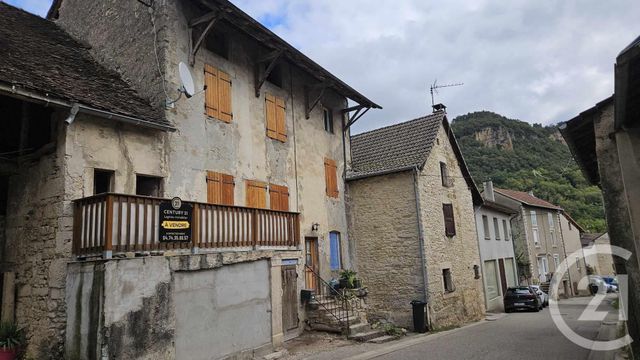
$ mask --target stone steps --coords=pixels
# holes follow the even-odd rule
[[[398,337],[390,335],[384,335],[369,340],[366,342],[371,343],[379,344],[388,342],[397,339]]]
[[[386,335],[384,331],[378,330],[370,330],[365,332],[364,332],[353,335],[350,335],[349,338],[350,339],[361,342],[366,342],[373,339],[379,338]]]

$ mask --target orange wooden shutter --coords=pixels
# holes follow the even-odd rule
[[[254,208],[266,208],[266,190],[267,186],[266,183],[261,182],[257,181],[252,181],[248,180],[246,183],[246,206]]]
[[[232,85],[230,76],[222,71],[218,71],[218,83],[219,105],[219,119],[227,123],[231,122],[233,117],[232,106],[231,85]]]
[[[207,171],[207,201],[208,203],[224,205],[234,205],[234,180],[233,176],[210,171]]]
[[[269,185],[270,199],[270,208],[273,210],[285,211],[289,211],[289,194],[287,186],[282,186],[271,184]]]
[[[219,117],[219,106],[218,83],[218,70],[210,65],[205,65],[205,83],[206,87],[205,94],[205,109],[206,115],[217,118]]]
[[[221,204],[226,205],[234,205],[234,190],[235,184],[233,176],[224,174],[221,174]]]
[[[324,164],[325,168],[325,172],[326,192],[327,196],[334,197],[338,197],[339,193],[337,183],[337,167],[335,161],[330,159],[325,158]]]
[[[273,95],[267,94],[265,96],[266,120],[267,136],[274,139],[278,138],[277,126],[276,113],[276,99]]]
[[[277,139],[285,143],[287,139],[286,122],[286,109],[284,99],[276,96],[276,114]]]

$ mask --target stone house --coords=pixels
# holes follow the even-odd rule
[[[628,276],[628,315],[627,328],[632,339],[640,337],[640,273],[640,259],[637,255],[640,248],[640,187],[638,183],[640,176],[640,139],[638,110],[640,105],[639,84],[640,62],[640,36],[625,48],[615,59],[615,94],[560,125],[560,130],[587,179],[592,184],[597,185],[602,189],[608,233],[612,245],[630,251],[630,258],[626,259],[617,257],[613,259],[617,274],[624,274]],[[630,346],[636,354],[640,352],[640,343],[634,341]]]
[[[563,211],[560,207],[538,198],[531,193],[504,189],[494,188],[495,201],[500,204],[518,210],[516,216],[512,218],[512,234],[514,242],[520,284],[539,284],[547,286],[560,263],[565,260],[566,256],[560,223],[560,219]],[[562,279],[562,283],[558,290],[559,294],[570,296],[572,292],[570,287],[571,281],[569,272]]]
[[[568,270],[572,292],[573,295],[590,295],[587,285],[587,259],[584,254],[581,240],[581,236],[585,231],[569,214],[563,211],[560,217],[560,232],[564,246],[565,257],[568,261],[569,266]]]
[[[28,352],[36,358],[102,358],[207,359],[268,350],[302,331],[305,318],[298,290],[315,286],[318,276],[326,278],[332,274],[331,258],[339,259],[339,269],[353,266],[348,246],[344,175],[349,155],[349,126],[369,109],[379,107],[282,40],[228,1],[133,1],[98,2],[56,0],[46,21],[0,2],[0,34],[7,49],[0,60],[0,107],[17,121],[3,123],[3,151],[12,155],[2,159],[2,265],[3,277],[2,316],[26,326],[30,335]],[[181,96],[177,66],[186,63],[198,90],[190,97]]]
[[[594,274],[605,276],[616,276],[616,269],[611,255],[605,254],[596,254],[598,255],[585,258],[586,264],[592,268]],[[589,248],[595,245],[598,245],[610,247],[611,246],[608,233],[596,233],[594,234],[583,234],[581,237],[581,241],[583,248]]]
[[[518,284],[517,267],[514,251],[514,245],[511,228],[511,217],[516,214],[517,210],[506,207],[495,202],[495,196],[492,181],[484,182],[482,195],[484,200],[482,205],[475,207],[475,217],[480,257],[482,265],[485,304],[488,311],[504,311],[503,298],[507,288]]]
[[[482,204],[482,199],[472,180],[450,127],[443,106],[438,106],[432,115],[352,136],[352,169],[347,178],[348,183],[350,240],[355,252],[355,266],[369,292],[367,300],[371,318],[383,318],[402,326],[412,326],[411,300],[427,301],[428,322],[435,328],[458,325],[479,319],[484,315],[483,289],[474,217],[474,205]]]

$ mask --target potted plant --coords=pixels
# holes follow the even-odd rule
[[[17,359],[18,354],[22,349],[26,342],[25,338],[24,329],[20,328],[14,322],[4,322],[0,324],[0,360],[13,360]]]
[[[340,274],[340,284],[341,288],[345,288],[350,289],[354,288],[355,283],[356,279],[356,272],[352,270],[342,270]]]

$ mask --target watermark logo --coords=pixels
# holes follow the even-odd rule
[[[571,266],[574,266],[579,259],[595,259],[599,255],[620,257],[626,261],[632,254],[628,250],[615,246],[600,244],[596,244],[591,247],[576,251],[568,256],[564,261],[560,263],[553,275],[549,289],[549,307],[551,316],[556,326],[564,336],[574,343],[584,348],[599,351],[608,351],[618,349],[630,344],[633,340],[628,334],[622,337],[610,341],[593,340],[583,337],[570,328],[563,318],[558,305],[558,290],[563,278]],[[607,315],[608,311],[599,311],[598,307],[605,299],[607,295],[607,285],[603,282],[598,286],[598,290],[578,319],[582,321],[603,321]],[[619,289],[618,298],[618,321],[626,320],[628,305],[627,301],[628,291],[628,280],[627,275],[617,275]],[[587,288],[590,284],[590,279],[588,275],[579,282],[579,288]]]

